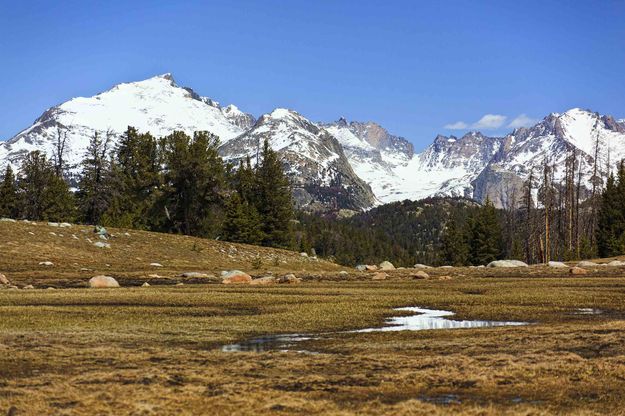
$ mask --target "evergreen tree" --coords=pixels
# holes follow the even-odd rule
[[[143,229],[150,228],[151,222],[155,217],[152,212],[155,203],[159,196],[160,182],[160,161],[157,140],[148,133],[139,134],[135,128],[129,126],[125,133],[121,136],[116,149],[114,163],[111,170],[115,177],[110,180],[118,185],[110,203],[112,208],[105,214],[106,222],[110,225]]]
[[[165,188],[160,203],[166,213],[167,219],[165,223],[167,228],[173,231],[190,235],[209,236],[216,234],[221,222],[221,210],[223,203],[226,185],[225,178],[225,168],[217,150],[219,145],[218,137],[207,132],[195,132],[193,139],[182,132],[175,132],[163,140],[164,153]]]
[[[263,240],[262,226],[259,215],[255,207],[242,199],[236,192],[231,195],[226,204],[226,214],[223,229],[223,238],[227,241],[252,244],[260,244]]]
[[[8,163],[1,183],[0,184],[0,217],[4,217],[15,218],[19,216],[18,193],[15,176],[11,167]]]
[[[456,219],[451,218],[447,221],[447,225],[442,237],[441,257],[446,264],[456,266],[461,266],[467,263],[469,255],[469,245],[466,233],[464,229],[458,226]]]
[[[40,151],[34,151],[27,155],[21,166],[21,174],[18,180],[18,188],[22,204],[22,213],[25,218],[36,220],[63,221],[71,221],[74,217],[74,199],[67,183],[60,177],[56,175],[56,171],[54,167]]]
[[[82,162],[82,172],[78,184],[77,201],[82,220],[90,224],[98,224],[102,217],[109,207],[109,203],[111,196],[109,185],[110,173],[107,155],[112,135],[108,132],[103,139],[96,132],[91,139],[84,158]]]
[[[469,239],[469,256],[471,264],[476,265],[483,265],[495,260],[501,256],[501,228],[497,216],[497,212],[491,201],[488,198],[485,203],[469,221],[470,232]]]
[[[256,170],[256,206],[263,225],[263,245],[277,247],[288,247],[291,240],[290,229],[290,222],[293,217],[293,206],[290,182],[284,172],[282,164],[276,152],[270,148],[268,140],[265,139],[262,152],[262,159]]]
[[[625,170],[622,163],[618,173],[618,183],[612,174],[608,178],[605,188],[601,196],[601,203],[597,215],[597,225],[596,236],[598,252],[600,257],[609,257],[619,255],[623,253],[624,244],[625,220],[624,214],[625,202]]]

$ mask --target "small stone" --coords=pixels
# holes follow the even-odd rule
[[[142,287],[148,287],[152,286],[147,282],[144,282],[142,285]]]
[[[418,271],[412,274],[412,278],[415,279],[429,279],[430,277],[427,273],[421,270]]]
[[[293,274],[286,274],[278,279],[278,283],[285,284],[294,284],[301,283],[302,279],[301,279],[297,277]]]
[[[178,283],[176,283],[175,286],[184,286],[184,283],[180,282]]]
[[[43,261],[38,263],[41,266],[48,266],[46,267],[54,266],[54,263],[50,261]]]
[[[159,267],[157,268],[163,267],[162,264],[158,263],[150,263],[150,266],[155,267]]]
[[[208,278],[209,276],[208,274],[199,272],[185,272],[181,274],[181,277],[190,278]]]
[[[305,252],[301,252],[300,255],[302,257],[308,257],[308,254]]]
[[[5,285],[9,285],[10,283],[9,279],[4,275],[5,274],[0,273],[0,284]]]
[[[444,276],[438,276],[438,280],[452,280],[452,277],[447,275],[442,275]]]
[[[572,275],[583,275],[588,273],[588,271],[587,270],[580,267],[573,267],[569,269],[569,273]]]
[[[339,275],[343,276],[347,276],[350,274],[346,271],[341,271],[340,270]]]
[[[378,270],[378,266],[376,265],[365,265],[365,270],[368,271],[374,271]]]
[[[365,271],[367,270],[367,266],[361,264],[356,266],[356,270],[361,271]]]
[[[418,269],[422,269],[431,268],[433,267],[427,265],[421,264],[416,264],[415,263],[414,268]]]
[[[108,243],[103,242],[99,241],[93,244],[95,247],[102,248],[110,249],[111,247],[112,246]]]
[[[265,276],[260,278],[254,279],[249,283],[252,285],[268,285],[277,283],[277,279],[273,276]]]
[[[386,280],[388,276],[387,273],[381,272],[377,272],[372,276],[372,280]]]
[[[30,284],[25,286],[22,288],[25,290],[30,290],[34,289],[34,286]]]

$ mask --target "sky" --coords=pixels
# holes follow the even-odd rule
[[[500,136],[519,126],[531,124],[551,113],[579,107],[625,119],[625,1],[465,1],[369,0],[157,1],[65,1],[45,2],[0,0],[0,140],[8,139],[31,124],[46,109],[77,96],[91,96],[122,82],[136,81],[171,71],[178,83],[225,104],[233,103],[256,117],[277,107],[292,108],[313,121],[332,121],[344,116],[349,120],[376,121],[392,133],[406,137],[420,150],[429,144],[437,134],[460,135],[473,129]]]

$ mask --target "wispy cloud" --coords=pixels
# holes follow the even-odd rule
[[[530,117],[525,114],[520,114],[509,123],[507,127],[511,128],[528,127],[533,125],[537,123],[539,120]]]
[[[459,121],[445,125],[444,128],[450,130],[465,130],[469,129],[482,130],[496,130],[504,127],[511,128],[528,127],[536,124],[539,120],[530,117],[523,113],[516,117],[507,124],[508,117],[504,115],[494,114],[486,114],[477,121],[472,123],[467,123],[463,121]]]
[[[481,119],[474,123],[470,126],[474,129],[483,130],[492,130],[497,129],[504,125],[508,117],[502,115],[492,114],[485,114]]]
[[[445,129],[454,130],[463,130],[468,128],[468,124],[462,121],[458,121],[458,122],[448,124],[444,126]]]

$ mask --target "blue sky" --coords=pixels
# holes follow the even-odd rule
[[[419,149],[428,145],[437,133],[458,135],[471,128],[479,128],[490,134],[504,134],[513,125],[525,124],[551,113],[579,106],[625,119],[625,1],[369,1],[365,0],[265,1],[72,1],[40,2],[0,0],[0,139],[7,139],[27,126],[47,108],[77,96],[90,96],[121,82],[138,80],[171,71],[179,84],[192,87],[199,93],[258,115],[278,107],[289,107],[316,121],[332,121],[343,115],[352,120],[375,120],[394,133],[408,137]]]

